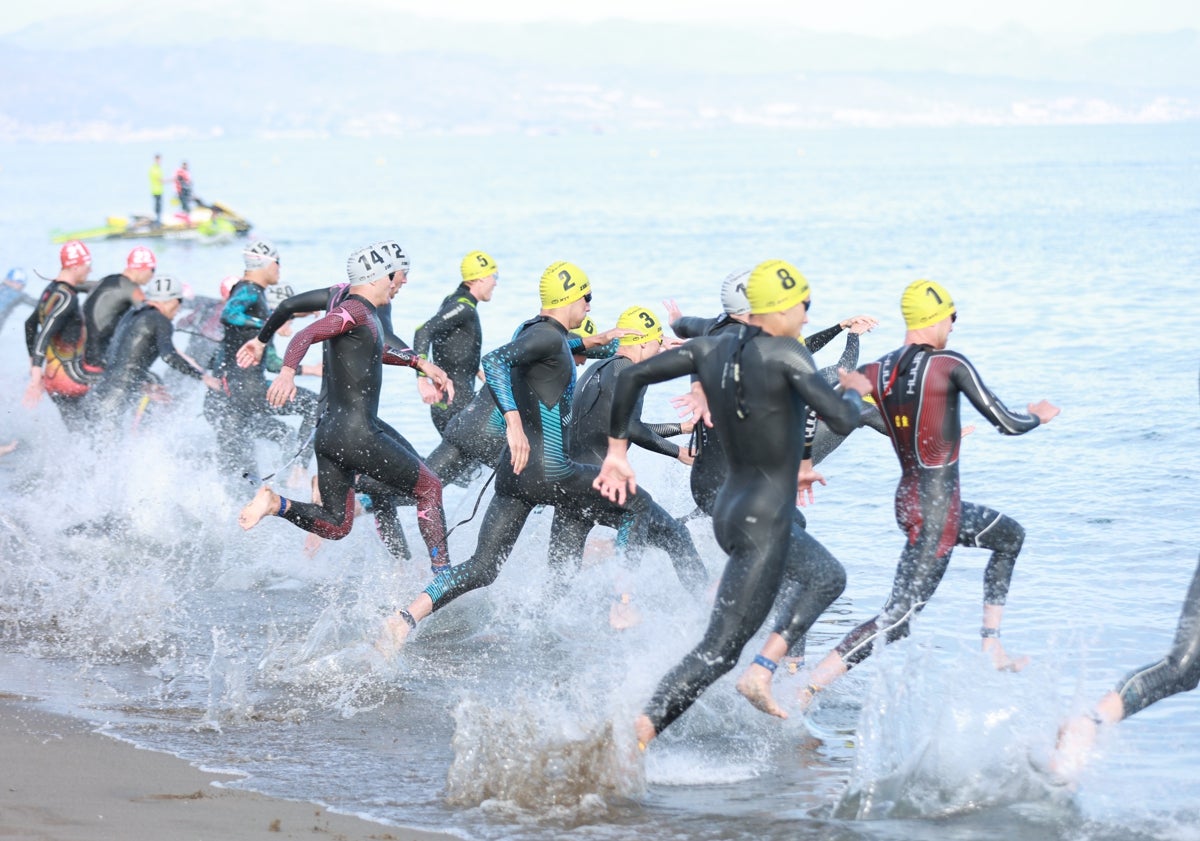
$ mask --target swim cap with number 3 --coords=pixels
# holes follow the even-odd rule
[[[619,318],[616,325],[619,328],[639,331],[639,334],[622,336],[618,342],[622,345],[633,345],[662,340],[664,336],[662,324],[650,308],[634,306],[624,311]]]
[[[785,311],[810,298],[811,294],[809,283],[795,266],[784,260],[769,260],[758,265],[751,273],[746,286],[746,294],[752,314],[764,314]]]

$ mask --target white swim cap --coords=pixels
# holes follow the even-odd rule
[[[178,299],[182,300],[184,296],[184,285],[180,280],[168,275],[158,275],[147,283],[145,290],[146,300],[161,302]]]
[[[388,276],[397,271],[408,271],[409,262],[398,244],[393,241],[381,241],[357,250],[350,255],[347,261],[347,276],[351,284],[369,283]]]
[[[749,313],[751,308],[746,292],[748,280],[751,273],[750,268],[729,274],[723,282],[721,292],[721,300],[724,311],[727,315],[744,315]]]

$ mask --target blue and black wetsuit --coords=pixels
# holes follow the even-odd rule
[[[835,649],[849,668],[870,656],[876,642],[899,640],[909,633],[911,620],[933,595],[948,566],[955,545],[990,549],[992,554],[984,574],[984,604],[1004,606],[1014,565],[1023,543],[1024,530],[1016,521],[987,507],[961,501],[958,462],[961,434],[960,395],[966,396],[973,406],[1003,434],[1019,435],[1038,427],[1037,416],[1009,410],[985,387],[974,366],[961,354],[924,345],[907,345],[859,369],[874,384],[872,393],[901,464],[902,475],[895,494],[895,519],[908,539],[898,565],[891,594],[881,612],[849,633]]]
[[[243,278],[232,289],[222,311],[221,322],[224,332],[214,372],[223,381],[226,399],[219,402],[219,410],[212,413],[216,420],[222,469],[239,478],[245,470],[257,474],[253,443],[268,415],[299,415],[302,419],[295,439],[303,446],[298,460],[305,465],[312,455],[311,439],[317,416],[317,394],[299,387],[294,401],[282,407],[272,407],[266,400],[268,385],[265,375],[265,362],[242,368],[236,362],[237,350],[248,340],[255,337],[270,315],[263,287]]]
[[[848,433],[858,424],[863,402],[853,390],[839,396],[819,374],[808,350],[794,338],[768,336],[759,329],[740,324],[736,331],[696,339],[629,368],[618,379],[613,403],[610,435],[627,439],[638,394],[650,384],[690,375],[698,378],[707,396],[716,434],[724,444],[728,471],[713,504],[713,527],[718,543],[729,556],[720,583],[710,623],[700,644],[663,678],[645,711],[658,733],[684,712],[706,688],[735,666],[742,649],[768,617],[788,566],[805,585],[789,616],[780,616],[774,629],[791,645],[845,589],[843,566],[795,521],[796,479],[804,452],[804,417],[810,404],[837,432]]]
[[[601,465],[607,450],[609,424],[616,379],[621,372],[634,364],[629,358],[617,355],[592,366],[580,381],[573,403],[569,428],[569,456],[580,464]],[[640,420],[644,395],[639,395],[633,418],[630,423],[630,440],[642,448],[677,459],[681,448],[666,437],[683,434],[679,423],[647,424]],[[684,586],[697,595],[702,591],[708,580],[707,570],[697,554],[687,553],[671,556],[677,575]],[[642,544],[641,535],[618,532],[618,547],[638,550]],[[557,508],[551,530],[551,545],[557,544],[567,523]],[[678,545],[692,546],[684,531],[677,536]],[[683,523],[677,520],[675,528],[683,530]]]
[[[475,394],[475,383],[480,364],[482,341],[482,330],[477,310],[478,301],[471,292],[468,284],[462,283],[442,303],[437,313],[416,329],[412,347],[422,358],[430,358],[444,370],[455,386],[453,401],[431,405],[431,418],[439,434],[443,434],[450,421],[471,402]]]
[[[482,361],[488,385],[502,413],[517,411],[530,447],[529,462],[519,475],[514,473],[506,447],[496,467],[496,491],[481,526],[476,551],[470,560],[439,575],[426,589],[436,611],[460,595],[493,582],[512,549],[530,513],[536,505],[551,505],[565,518],[559,542],[550,547],[550,564],[558,571],[579,565],[588,533],[597,522],[619,528],[630,518],[649,544],[663,549],[673,556],[696,551],[684,529],[643,491],[633,496],[624,507],[611,503],[591,487],[599,468],[572,461],[567,454],[568,425],[575,383],[575,366],[571,342],[580,343],[557,321],[543,315],[523,323],[511,342],[487,354]]]
[[[144,386],[153,381],[149,368],[160,357],[173,369],[193,379],[201,379],[204,372],[187,361],[176,349],[172,340],[173,329],[171,320],[153,306],[144,304],[127,311],[118,324],[110,343],[103,376],[91,390],[88,397],[89,409],[99,425],[110,429],[118,425],[123,416],[142,396]]]

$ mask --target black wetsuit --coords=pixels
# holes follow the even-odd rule
[[[120,320],[110,343],[103,377],[89,392],[88,408],[101,426],[115,427],[122,417],[142,396],[143,386],[152,381],[149,369],[157,358],[161,358],[173,369],[189,377],[200,380],[204,372],[187,361],[176,349],[172,340],[173,329],[171,320],[153,306],[144,304],[128,311]]]
[[[1039,426],[1037,416],[1009,411],[985,386],[971,363],[960,353],[911,344],[859,369],[873,383],[873,394],[901,464],[902,474],[895,496],[895,517],[908,539],[899,561],[890,597],[880,614],[850,632],[835,649],[849,668],[867,658],[882,635],[889,643],[909,634],[911,619],[931,598],[945,572],[955,544],[992,550],[984,575],[984,604],[1005,605],[1013,568],[1024,539],[1024,530],[1016,521],[989,508],[960,500],[958,460],[961,435],[959,396],[964,394],[976,409],[1002,433],[1016,436]]]
[[[354,486],[359,473],[371,476],[396,495],[407,495],[416,498],[419,527],[435,566],[449,563],[441,484],[398,433],[378,418],[383,363],[415,367],[421,359],[410,351],[385,350],[384,329],[373,304],[358,295],[349,295],[312,325],[297,333],[289,343],[283,364],[295,370],[313,342],[327,342],[329,346],[325,372],[326,406],[317,426],[316,449],[321,504],[290,501],[281,516],[304,529],[325,538],[340,539],[350,531],[354,516]]]
[[[700,510],[711,517],[717,494],[727,474],[727,459],[718,432],[699,423],[695,430],[695,458],[690,477],[693,499]],[[737,332],[741,324],[727,315],[716,318],[682,317],[670,325],[678,337],[686,339]],[[821,349],[844,329],[838,324],[803,339],[805,346],[812,354]],[[856,362],[858,349],[857,335],[851,333],[848,338],[845,356],[853,353]],[[794,515],[801,527],[805,527],[805,518],[797,508]]]
[[[650,544],[663,549],[673,556],[697,553],[686,530],[643,491],[633,496],[624,507],[611,503],[591,487],[599,469],[572,461],[567,454],[567,432],[576,374],[572,348],[579,349],[582,340],[573,336],[557,321],[542,315],[523,323],[511,342],[487,354],[482,361],[488,385],[502,413],[517,411],[530,447],[528,463],[519,475],[514,473],[507,447],[496,465],[496,491],[481,526],[476,551],[470,560],[439,575],[426,589],[436,611],[460,595],[493,582],[510,553],[530,513],[536,505],[551,505],[565,518],[559,541],[550,546],[550,562],[556,571],[579,565],[589,530],[598,523],[624,530],[633,529]]]
[[[449,403],[439,403],[431,406],[431,418],[440,435],[456,414],[465,409],[474,397],[476,376],[479,370],[482,342],[482,329],[476,307],[478,302],[471,292],[468,284],[462,282],[453,293],[444,299],[437,313],[416,329],[412,348],[423,358],[431,358],[450,377],[454,387],[454,399]]]
[[[626,357],[618,355],[592,366],[580,381],[574,397],[569,426],[569,456],[580,464],[601,465],[607,450],[612,401],[617,375],[635,363]],[[683,434],[679,423],[659,424],[645,424],[641,419],[643,395],[639,395],[633,418],[630,423],[630,440],[642,448],[673,458],[678,458],[680,448],[665,437]],[[708,582],[708,572],[697,555],[683,554],[670,557],[680,580],[690,591],[698,594]],[[568,526],[557,508],[551,530],[551,546],[559,543],[562,531]],[[640,535],[618,534],[618,545],[640,548]]]
[[[695,339],[628,369],[617,382],[612,412],[611,436],[626,439],[639,392],[648,385],[686,375],[697,376],[706,393],[717,436],[726,444],[727,474],[713,505],[713,528],[719,544],[729,555],[705,637],[660,683],[645,712],[659,733],[684,712],[706,688],[735,666],[742,649],[767,618],[788,568],[805,586],[789,617],[780,617],[775,630],[790,644],[805,634],[813,622],[844,591],[845,575],[842,565],[795,521],[796,481],[804,451],[804,417],[810,404],[835,431],[845,434],[857,426],[863,403],[854,391],[839,396],[818,373],[810,353],[796,339],[769,336],[757,328],[739,325],[737,332]]]
[[[394,489],[361,474],[355,481],[355,489],[365,494],[364,507],[374,515],[378,536],[396,560],[407,561],[412,557],[397,510],[400,504],[416,505],[416,500],[408,496],[397,497]],[[272,339],[279,329],[291,319],[304,313],[327,312],[345,300],[349,293],[350,284],[343,283],[328,287],[315,289],[289,296],[275,308],[257,335],[257,339],[270,351]],[[385,347],[400,351],[408,351],[408,345],[393,333],[391,318],[391,304],[375,307],[382,327]],[[318,418],[325,412],[328,398],[327,384],[323,379],[318,398]],[[399,432],[379,420],[392,436],[416,455],[416,451]],[[331,365],[331,344],[327,342],[322,345],[323,362],[326,369]]]
[[[76,433],[86,429],[86,418],[80,401],[99,372],[90,373],[84,366],[84,324],[78,300],[78,290],[72,284],[53,279],[42,293],[37,305],[25,323],[25,336],[31,367],[44,367],[43,386],[57,406],[68,429]]]
[[[220,403],[212,414],[216,421],[222,468],[228,474],[240,477],[245,470],[257,475],[253,443],[256,436],[262,434],[264,417],[268,415],[300,415],[301,421],[296,438],[302,444],[298,462],[306,465],[312,453],[311,439],[318,408],[317,395],[308,389],[298,388],[296,398],[284,407],[273,407],[265,401],[268,386],[262,362],[243,369],[236,362],[237,351],[247,340],[254,338],[270,315],[263,287],[243,278],[232,289],[222,311],[221,321],[224,331],[220,350],[214,365],[214,374],[223,381],[226,400],[214,399]]]
[[[107,358],[108,349],[122,316],[145,298],[142,289],[124,274],[114,274],[104,277],[95,288],[87,294],[82,309],[86,332],[85,358],[88,364],[97,368],[103,368]]]
[[[1195,689],[1200,683],[1200,564],[1198,564],[1185,598],[1172,647],[1163,659],[1134,670],[1124,677],[1113,690],[1122,698],[1125,717],[1129,717],[1156,702],[1175,694]]]

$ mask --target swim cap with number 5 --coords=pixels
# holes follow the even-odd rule
[[[751,273],[747,283],[746,292],[751,314],[763,314],[785,311],[806,300],[812,295],[808,282],[795,266],[784,260],[769,260],[758,265]]]
[[[560,260],[548,267],[541,276],[539,289],[542,309],[550,309],[568,305],[590,294],[590,283],[586,274],[575,264]]]
[[[463,282],[472,282],[496,273],[498,269],[494,260],[487,253],[480,251],[473,251],[465,256],[460,263],[461,274]]]

